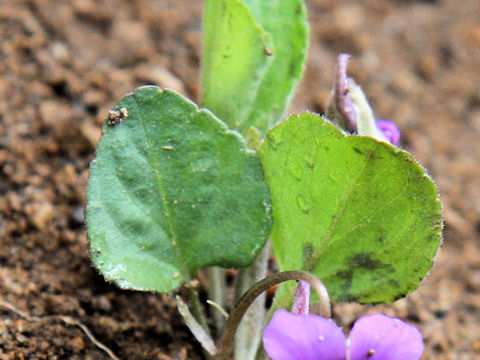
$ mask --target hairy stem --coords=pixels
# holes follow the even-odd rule
[[[247,311],[243,319],[236,330],[234,345],[234,355],[235,359],[250,360],[254,360],[260,342],[266,314],[265,303],[265,294],[261,293],[255,300]],[[237,276],[235,287],[235,291],[236,299],[240,298],[250,287],[253,284],[266,276],[268,264],[268,259],[271,248],[271,244],[269,240],[251,266],[245,269],[241,269]]]

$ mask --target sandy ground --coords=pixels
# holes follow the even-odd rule
[[[122,291],[104,282],[91,266],[83,223],[83,211],[89,164],[100,135],[100,127],[115,102],[125,93],[143,84],[153,84],[174,89],[193,99],[198,99],[202,1],[195,0],[168,0],[108,1],[0,0],[0,359],[109,359],[108,355],[96,345],[73,320],[83,322],[97,339],[109,347],[122,359],[200,359],[199,348],[176,313],[172,299],[161,295]],[[380,310],[406,319],[420,328],[424,334],[426,349],[423,359],[463,360],[480,358],[480,233],[480,166],[479,162],[480,106],[480,10],[478,0],[398,1],[372,0],[357,1],[307,0],[311,25],[310,54],[305,76],[292,106],[291,112],[310,110],[321,113],[325,110],[331,84],[334,61],[340,51],[353,55],[350,73],[364,88],[375,108],[377,116],[396,120],[403,132],[403,146],[414,154],[436,180],[440,190],[446,223],[444,245],[429,276],[414,294],[389,306],[334,305],[335,317],[347,328],[362,314]]]

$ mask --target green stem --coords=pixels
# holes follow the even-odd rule
[[[321,303],[321,315],[325,317],[331,317],[330,303],[327,291],[322,282],[312,274],[301,271],[287,271],[272,275],[256,283],[241,297],[226,323],[223,334],[219,342],[218,353],[215,358],[217,360],[228,360],[233,348],[233,343],[236,330],[243,316],[251,304],[259,295],[273,286],[286,281],[293,280],[303,280],[308,281],[317,293]]]
[[[226,286],[225,279],[225,270],[221,268],[217,267],[212,267],[208,269],[209,289],[209,295],[210,299],[222,308],[225,309],[225,290]],[[213,318],[215,326],[217,330],[217,334],[221,334],[225,322],[225,318],[223,314],[219,311],[217,309],[213,309]]]
[[[216,354],[217,350],[213,340],[207,333],[203,327],[202,327],[191,313],[188,307],[178,294],[176,297],[177,306],[178,310],[184,319],[185,323],[192,333],[197,340],[199,341],[205,351],[206,350],[212,356]]]
[[[262,293],[256,299],[247,311],[243,319],[236,330],[234,345],[234,359],[254,360],[258,347],[260,343],[266,315],[265,303],[266,295]],[[252,284],[266,277],[271,244],[269,240],[251,266],[245,269],[240,270],[237,276],[235,287],[236,300],[247,291]]]
[[[193,315],[198,322],[205,331],[208,336],[211,337],[211,333],[202,307],[198,292],[195,287],[191,286],[187,286],[188,292],[189,297]],[[207,360],[213,360],[214,358],[207,350],[202,347],[202,351],[204,356]]]
[[[269,358],[264,349],[262,348],[260,349],[259,347],[259,351],[258,351],[255,359],[258,360],[269,360]]]
[[[198,292],[194,287],[187,287],[192,311],[192,313],[195,318],[202,327],[206,331],[208,335],[212,335],[210,333],[210,329],[209,329],[204,311],[201,305],[201,302],[199,297]]]

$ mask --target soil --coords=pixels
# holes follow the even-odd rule
[[[198,101],[202,2],[197,0],[99,0],[0,0],[0,359],[108,359],[109,355],[96,345],[78,324],[86,326],[97,340],[107,345],[120,359],[201,359],[200,349],[177,314],[172,297],[148,293],[124,291],[106,283],[91,266],[83,221],[88,168],[100,135],[100,128],[108,113],[122,95],[146,83],[174,89]],[[444,207],[445,225],[444,244],[428,277],[414,294],[391,305],[365,306],[350,304],[334,305],[335,318],[347,329],[358,315],[379,311],[406,319],[423,330],[426,348],[423,359],[480,359],[480,188],[480,70],[480,8],[477,0],[399,1],[369,0],[356,1],[310,0],[308,4],[311,29],[309,59],[304,79],[299,88],[290,112],[308,110],[324,113],[329,95],[335,58],[340,51],[352,54],[350,73],[363,87],[374,106],[377,116],[395,120],[403,131],[403,147],[413,153],[437,182]]]

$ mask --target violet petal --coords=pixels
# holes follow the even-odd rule
[[[275,312],[270,322],[267,326],[263,334],[263,342],[265,350],[272,360],[346,360],[346,344],[344,335],[342,329],[335,324],[332,320],[314,315],[306,315],[294,314],[283,309],[280,309]]]
[[[423,351],[422,333],[414,326],[409,324],[399,319],[380,314],[374,314],[361,317],[356,321],[350,333],[349,339],[350,347],[350,360],[419,360]]]
[[[377,119],[375,122],[377,126],[383,133],[387,139],[392,145],[397,146],[399,145],[400,139],[400,131],[395,123],[391,121],[383,119]]]

